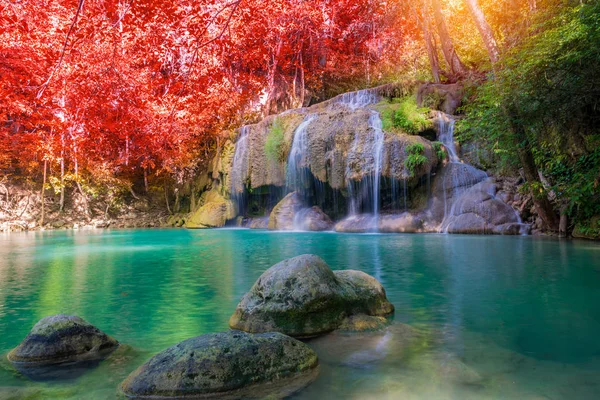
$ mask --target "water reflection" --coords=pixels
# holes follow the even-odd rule
[[[419,339],[405,347],[402,334],[382,335],[352,344],[341,340],[354,355],[328,352],[329,361],[319,380],[298,398],[340,397],[351,398],[522,398],[557,393],[556,398],[591,398],[599,390],[597,377],[600,366],[600,245],[588,243],[524,238],[433,235],[363,235],[320,233],[281,233],[238,230],[204,231],[168,230],[24,233],[0,236],[0,354],[15,346],[39,318],[56,313],[77,314],[131,347],[132,351],[113,355],[96,370],[79,378],[74,386],[45,388],[70,393],[49,397],[75,398],[86,390],[95,395],[85,398],[111,398],[118,382],[147,357],[179,341],[204,333],[225,330],[236,303],[264,270],[283,259],[306,253],[318,254],[335,269],[359,269],[375,276],[382,282],[396,309],[395,321],[409,324],[420,332]],[[31,383],[0,362],[0,399],[3,386],[32,388]],[[476,386],[463,383],[481,377]]]

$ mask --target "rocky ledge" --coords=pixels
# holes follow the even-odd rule
[[[365,319],[374,317],[376,326],[380,318],[391,315],[394,311],[394,307],[388,300],[383,286],[374,278],[362,272],[352,270],[332,271],[322,259],[314,255],[303,255],[280,262],[263,273],[247,294],[242,298],[229,322],[231,328],[251,332],[279,332],[295,337],[303,338],[317,336],[338,329],[343,325],[345,329],[351,329],[354,321],[360,321],[356,328],[373,325],[365,323]],[[364,315],[359,319],[348,319],[358,315]]]

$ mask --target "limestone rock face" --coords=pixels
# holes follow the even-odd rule
[[[418,89],[417,96],[417,101],[420,106],[426,106],[443,112],[447,114],[455,114],[462,101],[463,93],[463,88],[461,84],[456,83],[454,84],[424,84]]]
[[[273,208],[269,219],[268,228],[274,230],[294,230],[294,220],[297,212],[301,210],[303,206],[303,202],[300,195],[293,191],[286,196]]]
[[[496,197],[496,185],[490,181],[486,180],[468,189],[458,197],[452,206],[449,215],[444,222],[443,229],[449,233],[481,234],[485,233],[489,234],[493,233],[502,234],[518,234],[527,233],[527,225],[521,224],[519,217],[514,209]]]
[[[207,334],[184,341],[171,347],[156,355],[136,370],[122,383],[121,388],[126,396],[134,398],[227,398],[279,398],[287,396],[307,385],[316,377],[318,370],[318,359],[316,353],[304,343],[279,333],[250,334],[238,331]]]
[[[37,323],[22,342],[7,355],[10,362],[21,364],[42,365],[101,358],[118,347],[119,343],[114,339],[79,317],[64,315],[55,315],[44,318]]]
[[[393,313],[394,307],[386,298],[385,290],[376,279],[360,271],[332,271],[322,259],[314,255],[303,255],[277,263],[261,275],[248,293],[242,298],[229,322],[231,328],[251,332],[279,332],[296,337],[312,337],[332,331],[340,327],[346,318],[353,315],[362,314],[373,316],[387,316]]]
[[[349,180],[357,182],[372,175],[376,168],[375,146],[375,131],[374,117],[378,115],[374,107],[385,91],[375,89],[369,93],[346,93],[328,101],[305,108],[290,110],[275,116],[269,116],[257,124],[248,125],[247,155],[247,160],[240,164],[242,170],[237,173],[247,178],[252,189],[267,186],[284,187],[286,183],[287,173],[286,169],[287,159],[275,159],[265,151],[266,144],[274,134],[274,126],[283,131],[283,137],[278,141],[281,154],[289,154],[297,128],[311,115],[311,123],[306,127],[307,149],[299,166],[307,169],[318,181],[328,184],[332,189],[345,190]],[[403,180],[417,180],[433,170],[438,161],[431,143],[422,137],[389,132],[385,132],[382,152],[381,171],[383,176]],[[427,160],[412,173],[406,168],[405,161],[408,155],[407,147],[418,142],[424,146],[424,155]]]
[[[221,227],[225,225],[226,221],[235,217],[235,209],[231,201],[227,200],[215,191],[211,191],[206,194],[203,205],[198,208],[190,217],[186,222],[185,226],[188,228],[194,228],[199,229]]]

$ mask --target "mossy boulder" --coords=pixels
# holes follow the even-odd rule
[[[271,397],[278,398],[290,395],[310,383],[318,373],[318,359],[316,353],[308,346],[297,340],[279,333],[250,334],[238,331],[208,334],[186,340],[171,347],[156,355],[128,376],[121,386],[123,393],[130,398],[220,398],[260,398]]]
[[[193,213],[185,223],[185,227],[196,229],[215,228],[224,226],[227,220],[235,218],[235,208],[230,200],[227,200],[214,190],[206,193],[204,196],[202,205]]]
[[[360,271],[332,271],[322,259],[314,255],[303,255],[280,262],[263,273],[247,294],[242,298],[229,322],[231,328],[251,332],[280,332],[291,336],[304,338],[317,336],[338,329],[348,317],[361,314],[384,317],[391,315],[394,311],[394,307],[387,299],[385,290],[376,279]]]
[[[88,360],[102,358],[117,348],[119,344],[116,340],[77,316],[55,315],[44,318],[37,323],[21,343],[8,354],[8,359],[14,364],[25,366],[30,365],[34,366],[67,362]]]

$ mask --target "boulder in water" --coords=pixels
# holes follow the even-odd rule
[[[279,333],[250,334],[238,331],[208,334],[186,340],[167,349],[156,355],[129,375],[120,387],[126,396],[134,398],[160,398],[164,399],[181,398],[278,398],[288,396],[307,385],[316,378],[318,371],[318,359],[316,353],[308,346],[297,340]]]
[[[339,232],[352,233],[359,233],[376,232],[378,229],[378,218],[370,214],[363,214],[359,215],[352,215],[338,222],[335,226],[335,231]]]
[[[332,271],[322,259],[314,255],[304,255],[285,260],[273,266],[261,275],[248,293],[242,298],[229,322],[231,328],[251,332],[281,332],[288,335],[301,338],[317,336],[338,329],[347,317],[362,314],[385,317],[393,313],[394,307],[387,299],[384,288],[376,279],[360,271]]]
[[[298,211],[295,217],[295,227],[302,230],[311,231],[323,231],[330,230],[333,224],[332,220],[317,206],[312,206],[314,207],[302,209]]]
[[[269,219],[268,228],[272,230],[294,230],[294,222],[296,214],[299,211],[303,208],[303,202],[301,197],[297,192],[293,192],[285,196],[273,209]]]
[[[380,217],[378,223],[379,231],[385,233],[414,233],[423,232],[424,226],[424,220],[421,218],[410,213],[406,212],[406,213],[391,215],[385,215]]]
[[[8,354],[8,359],[19,371],[32,378],[60,378],[61,374],[65,376],[78,375],[84,372],[85,368],[79,368],[78,363],[88,366],[95,366],[94,362],[104,358],[119,346],[118,341],[77,316],[55,315],[44,318],[37,323],[21,343]],[[53,371],[60,369],[60,365],[68,365],[71,371]]]
[[[226,199],[214,190],[205,194],[203,205],[193,212],[185,224],[186,228],[201,229],[223,227],[227,220],[235,218],[235,209],[232,202]]]

